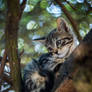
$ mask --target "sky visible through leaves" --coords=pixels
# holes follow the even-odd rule
[[[71,24],[66,16],[58,4],[55,3],[54,0],[27,0],[26,6],[23,13],[22,19],[20,21],[19,30],[18,45],[20,53],[24,48],[24,53],[22,59],[22,63],[26,63],[33,59],[34,58],[38,58],[39,55],[47,52],[46,48],[41,44],[37,42],[33,42],[32,39],[46,35],[52,30],[55,28],[56,28],[56,20],[58,17],[62,17],[65,18],[71,27],[72,28]],[[63,4],[71,15],[78,23],[80,34],[83,38],[88,32],[91,27],[92,29],[92,10],[89,9],[92,9],[92,0],[86,0],[86,3],[85,0],[61,0]],[[5,42],[4,32],[5,26],[5,21],[6,7],[5,0],[1,0],[0,3],[0,45],[1,43],[0,50],[0,54],[2,55],[4,50]],[[23,0],[20,0],[20,4],[22,1]],[[72,7],[70,5],[71,3]],[[73,6],[74,8],[74,9],[72,8]],[[67,3],[68,2],[70,3]]]

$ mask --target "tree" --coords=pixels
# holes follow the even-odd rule
[[[63,17],[72,25],[73,29],[73,30],[76,34],[79,40],[80,40],[82,36],[83,38],[90,28],[89,29],[89,25],[91,25],[92,21],[92,9],[90,0],[83,0],[85,1],[77,0],[27,0],[27,3],[26,2],[26,0],[23,0],[23,2],[20,0],[0,0],[0,56],[1,56],[1,52],[5,49],[5,53],[3,57],[4,58],[0,57],[0,61],[2,62],[0,70],[0,75],[4,76],[2,77],[2,81],[4,81],[12,85],[12,83],[14,84],[13,87],[15,87],[16,92],[20,90],[21,90],[21,82],[20,65],[20,56],[18,52],[21,51],[21,48],[18,48],[18,46],[18,42],[20,46],[19,47],[21,47],[23,48],[21,45],[22,42],[22,45],[25,45],[25,52],[23,57],[22,58],[22,62],[28,63],[27,62],[31,59],[37,57],[42,53],[47,51],[44,47],[40,45],[39,48],[39,50],[35,50],[38,44],[39,43],[35,43],[35,47],[34,47],[31,39],[36,35],[37,36],[41,36],[46,34],[50,31],[56,27],[56,18],[61,16],[62,17]],[[6,62],[10,62],[11,74],[12,75],[11,77],[6,75],[4,71],[3,73],[4,66]],[[8,61],[6,58],[7,56],[9,59]],[[2,85],[0,80],[0,86]],[[26,4],[26,8],[25,6],[25,2]],[[5,28],[5,32],[4,34],[4,30]],[[19,39],[20,41],[20,42],[18,41]],[[72,81],[68,82],[71,83],[71,82]],[[52,11],[55,10],[57,11]],[[24,10],[24,6],[25,8]],[[7,9],[7,13],[6,11]],[[0,77],[1,80],[1,76]],[[20,86],[18,86],[19,84]],[[19,72],[16,72],[17,71]]]
[[[7,5],[7,12],[6,21],[5,34],[5,38],[6,42],[5,46],[7,55],[9,61],[10,67],[11,73],[10,71],[11,75],[10,73],[11,77],[13,86],[13,89],[17,92],[21,92],[21,73],[20,66],[20,62],[18,54],[18,41],[17,43],[18,37],[18,28],[20,19],[26,2],[26,0],[24,0],[22,4],[20,6],[20,4],[19,0],[8,0],[6,1]]]

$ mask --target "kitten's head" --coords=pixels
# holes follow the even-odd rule
[[[47,36],[40,38],[34,39],[34,41],[38,41],[45,45],[48,50],[48,51],[53,53],[59,57],[62,58],[68,55],[71,45],[72,47],[73,41],[73,35],[71,34],[71,30],[67,23],[66,22],[63,18],[58,18],[57,21],[57,28],[51,31]]]

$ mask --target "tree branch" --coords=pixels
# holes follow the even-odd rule
[[[55,92],[77,92],[77,90],[74,86],[73,81],[72,79],[68,79],[68,78],[65,80],[64,81],[60,86]]]
[[[65,85],[65,84],[67,85],[66,81],[69,81],[69,78],[76,78],[76,79],[79,77],[74,76],[80,72],[75,72],[79,70],[80,70],[80,71],[83,75],[84,77],[85,75],[85,79],[86,83],[85,81],[86,85],[89,79],[90,82],[92,79],[92,70],[91,72],[92,68],[92,29],[86,36],[80,44],[73,52],[69,57],[64,63],[63,66],[62,65],[59,71],[59,75],[57,79],[55,80],[55,84],[53,89],[52,92],[59,92],[61,91],[57,91]],[[67,92],[71,92],[69,91],[71,89],[68,89],[68,90],[68,91],[64,91]],[[89,90],[89,88],[87,85],[88,88],[85,88]],[[74,83],[77,81],[73,81]],[[78,87],[78,83],[77,86],[74,87]],[[92,88],[91,91],[89,92],[92,92]],[[76,91],[71,91],[74,92]],[[80,92],[82,92],[81,90]]]
[[[19,53],[19,57],[21,57],[23,55],[24,51],[24,49]]]
[[[0,56],[0,62],[2,62],[3,57]],[[6,57],[5,63],[9,62],[9,61]]]
[[[58,0],[54,0],[61,8],[71,23],[75,33],[76,34],[79,41],[82,40],[81,36],[80,35],[78,27],[76,22],[72,17],[65,7],[62,3],[62,2]]]
[[[28,0],[23,0],[23,1],[20,6],[21,9],[20,16],[21,17],[26,4],[26,1]]]
[[[17,50],[18,46],[18,34],[19,22],[21,17],[20,16],[20,1],[18,0],[6,0],[7,8],[6,22],[5,33],[5,39],[6,39],[5,43],[5,47],[8,54],[7,54],[9,61],[11,73],[11,75],[10,75],[12,79],[13,86],[12,86],[15,92],[21,92],[22,87],[21,82],[21,74],[20,63],[18,57],[18,48]]]
[[[0,74],[0,79],[3,74],[4,70],[5,62],[7,58],[6,50],[5,49],[4,55],[1,61]]]
[[[75,6],[74,8],[73,6],[69,1],[65,0],[64,1],[68,3],[73,10],[76,10]]]
[[[12,78],[6,74],[4,73],[2,77],[2,81],[3,80],[9,84],[12,85]]]

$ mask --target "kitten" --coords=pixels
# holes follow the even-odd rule
[[[54,80],[54,75],[52,71],[42,69],[40,66],[38,61],[34,60],[29,63],[27,65],[24,70],[24,78],[23,79],[24,85],[25,89],[24,87],[25,91],[23,92],[51,92],[52,86],[53,88]]]
[[[62,18],[58,18],[57,21],[57,28],[51,31],[47,36],[35,39],[34,40],[34,41],[38,41],[45,45],[49,52],[53,53],[53,58],[57,59],[57,61],[55,62],[59,63],[63,63],[61,62],[65,61],[65,57],[66,59],[75,48],[77,45],[77,38],[76,37],[70,28],[66,21]]]
[[[52,76],[54,76],[53,72],[55,72],[55,70],[58,66],[58,65],[63,63],[65,60],[70,54],[74,49],[76,46],[75,42],[75,38],[71,30],[66,22],[63,18],[58,18],[57,21],[57,28],[50,32],[47,36],[40,38],[34,39],[34,41],[38,41],[45,45],[49,52],[45,54],[43,54],[37,59],[39,60],[34,60],[32,61],[28,64],[26,66],[24,70],[24,83],[26,91],[27,92],[50,92],[53,86],[54,82],[54,77]],[[48,91],[45,90],[48,89]],[[45,85],[49,85],[47,86]],[[49,86],[50,85],[50,88]]]

